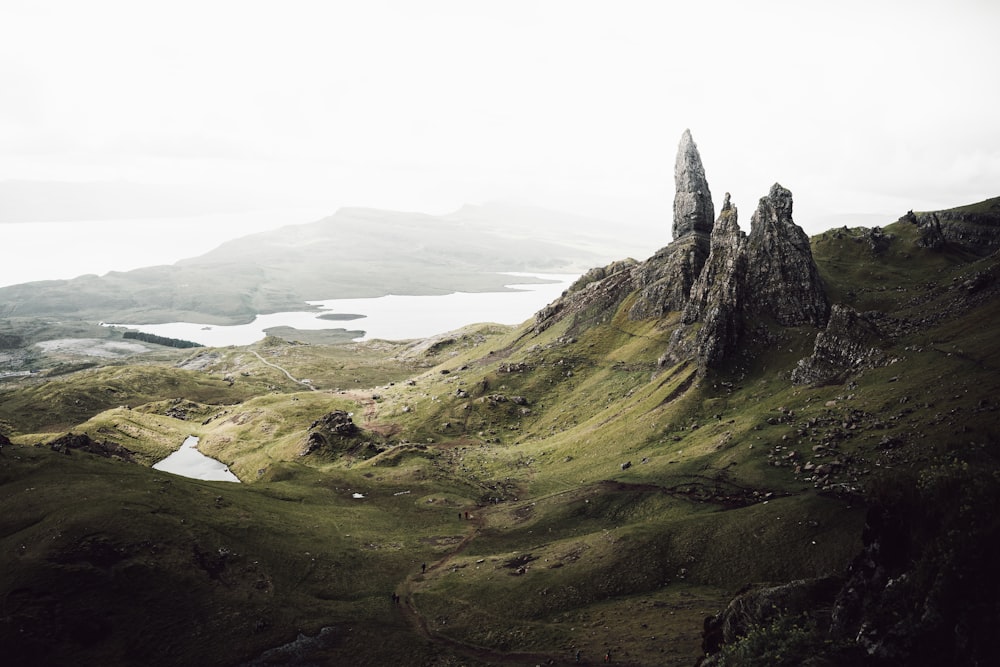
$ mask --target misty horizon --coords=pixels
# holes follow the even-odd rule
[[[1000,7],[975,0],[947,3],[844,3],[823,12],[781,1],[752,6],[726,2],[679,8],[651,2],[620,3],[572,2],[486,4],[439,1],[415,4],[389,0],[360,4],[305,2],[282,8],[224,1],[151,7],[113,0],[4,3],[0,16],[0,184],[67,183],[98,189],[109,183],[178,194],[169,215],[192,215],[263,209],[360,207],[441,214],[472,204],[502,201],[647,227],[670,226],[673,156],[682,131],[692,129],[716,200],[729,191],[736,206],[749,212],[776,181],[795,195],[796,221],[812,235],[823,230],[824,221],[844,214],[897,217],[909,209],[938,210],[993,197],[1000,178],[1000,130],[991,117],[998,93],[988,82],[1000,50],[991,30],[1000,22]]]

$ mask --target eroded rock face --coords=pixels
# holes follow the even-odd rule
[[[702,367],[715,367],[737,349],[743,330],[743,303],[745,299],[746,251],[746,237],[739,228],[737,211],[727,192],[722,210],[711,235],[709,256],[692,288],[683,312],[683,323],[672,336],[667,352],[660,359],[661,365],[677,363],[687,358],[696,357]],[[694,325],[701,322],[700,328]]]
[[[697,279],[710,252],[709,236],[713,227],[714,207],[700,155],[688,129],[684,131],[679,145],[675,165],[675,195],[672,233],[673,241],[636,269],[636,282],[641,293],[628,315],[633,320],[661,317],[670,311],[680,311],[685,308],[692,286]]]
[[[762,198],[751,220],[751,228],[747,245],[748,310],[753,315],[770,317],[783,326],[813,325],[822,327],[826,325],[830,308],[823,284],[812,256],[808,235],[792,220],[792,193],[776,182],[767,196]]]
[[[708,237],[702,234],[690,234],[685,237],[672,243],[659,251],[635,270],[636,282],[641,291],[629,314],[630,319],[636,320],[661,317],[672,311],[682,311],[686,307],[691,289],[698,277],[710,251],[710,245]]]
[[[762,200],[753,216],[750,236],[745,235],[739,228],[737,210],[730,202],[728,194],[711,236],[709,256],[692,287],[684,308],[683,325],[674,332],[667,350],[660,360],[661,365],[673,364],[694,357],[702,370],[719,367],[733,357],[746,337],[749,324],[753,318],[768,317],[785,326],[825,325],[829,311],[828,301],[811,253],[808,237],[792,220],[792,195],[777,183]]]
[[[737,211],[727,195],[718,219],[712,222],[713,206],[701,159],[689,131],[685,131],[679,146],[675,175],[677,190],[674,206],[673,242],[639,265],[612,265],[589,272],[560,299],[536,314],[536,333],[573,313],[574,324],[604,322],[633,291],[636,297],[627,315],[634,320],[680,316],[681,322],[674,331],[659,364],[666,365],[696,360],[701,371],[722,366],[736,355],[749,336],[748,329],[768,321],[784,326],[825,326],[831,309],[813,257],[808,236],[792,219],[792,193],[776,183],[761,201],[753,216],[749,236],[740,231]]]
[[[99,442],[92,439],[86,434],[77,434],[70,432],[48,443],[53,451],[69,454],[71,450],[79,450],[107,458],[116,457],[126,461],[134,461],[134,452],[122,446],[112,442],[104,441]]]
[[[711,195],[700,155],[689,130],[685,130],[679,144],[675,165],[675,185],[674,212],[672,233],[675,241],[679,240],[688,234],[696,232],[710,235],[715,217]]]
[[[540,333],[559,321],[567,317],[572,318],[570,329],[605,318],[616,310],[621,303],[636,287],[633,271],[638,267],[633,259],[611,263],[605,267],[592,269],[579,279],[559,298],[536,313],[534,329],[535,333]]]
[[[914,213],[912,210],[900,219],[917,226],[921,235],[919,245],[931,248],[940,248],[948,244],[954,244],[981,254],[988,254],[1000,247],[1000,197],[972,207],[963,207],[935,212]]]
[[[353,421],[350,414],[341,410],[334,410],[312,423],[305,445],[299,455],[307,455],[315,451],[332,446],[337,443],[342,443],[353,436],[358,435],[360,430]]]
[[[827,328],[818,334],[812,355],[799,361],[797,367],[792,372],[792,383],[820,385],[842,381],[848,373],[884,363],[886,357],[876,345],[881,336],[876,326],[865,316],[846,306],[837,304],[832,307]]]
[[[707,367],[717,366],[736,351],[745,328],[743,306],[749,287],[746,282],[747,268],[746,237],[739,227],[737,209],[731,205],[727,192],[723,208],[712,232],[710,256],[691,292],[691,296],[684,313],[684,321],[689,324],[700,320],[703,324],[697,333],[695,351],[701,365]]]

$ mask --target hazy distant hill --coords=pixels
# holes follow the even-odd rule
[[[180,319],[222,324],[251,321],[254,314],[304,308],[307,300],[399,294],[437,294],[455,291],[497,291],[511,280],[499,272],[577,272],[620,256],[623,250],[642,248],[612,224],[538,210],[508,207],[467,207],[446,216],[347,208],[317,222],[292,226],[235,239],[206,254],[170,265],[65,280],[43,281],[0,288],[0,313],[4,316],[52,316],[153,323]]]

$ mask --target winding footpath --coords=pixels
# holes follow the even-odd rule
[[[253,350],[250,350],[262,363],[266,365],[282,372],[291,381],[309,388],[314,391],[318,389],[310,383],[293,377],[287,370],[282,367],[270,362],[265,359],[257,352]]]

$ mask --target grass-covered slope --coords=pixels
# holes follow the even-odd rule
[[[915,562],[942,568],[960,544],[935,537],[934,520],[970,521],[971,509],[949,511],[949,480],[968,480],[967,502],[989,497],[997,447],[998,257],[957,247],[923,248],[916,226],[903,220],[882,230],[835,230],[813,238],[813,254],[832,301],[868,315],[879,326],[868,361],[823,384],[793,384],[792,372],[812,351],[818,330],[757,322],[753,340],[766,340],[723,372],[704,374],[692,363],[659,365],[680,318],[630,321],[631,296],[604,312],[580,311],[539,332],[532,326],[474,328],[411,345],[380,343],[367,347],[295,345],[272,339],[252,348],[198,351],[173,366],[112,366],[10,391],[4,413],[13,445],[2,448],[2,608],[0,631],[4,645],[38,665],[61,661],[238,664],[305,633],[310,637],[267,658],[278,664],[519,664],[599,662],[606,653],[625,665],[691,665],[702,653],[702,623],[747,585],[829,577],[841,582],[854,558],[870,545],[862,527],[874,507],[915,507],[932,498],[943,502],[910,541]],[[145,468],[190,434],[240,476],[243,485],[187,480]],[[139,464],[30,446],[70,429],[126,447]],[[754,635],[757,657],[799,635],[783,627]],[[827,650],[802,638],[798,651]]]

